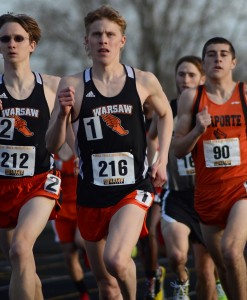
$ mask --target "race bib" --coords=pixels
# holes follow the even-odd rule
[[[206,167],[210,168],[215,167],[227,167],[240,165],[240,156],[239,139],[237,138],[230,138],[228,139],[223,139],[213,140],[203,141],[204,152]]]
[[[35,155],[36,151],[35,147],[31,146],[16,146],[4,145],[0,145],[0,175],[5,176],[12,176],[16,177],[29,176],[33,176],[34,174],[35,162]]]
[[[186,156],[181,159],[177,159],[177,163],[178,171],[179,175],[182,176],[195,175],[194,161],[193,160],[191,153],[190,153],[186,155]]]
[[[50,193],[58,195],[60,190],[61,183],[61,179],[58,177],[50,173],[47,176],[46,182],[45,182],[44,186],[44,190]]]
[[[100,119],[100,117],[98,116],[94,117],[85,118],[83,119],[85,131],[86,132],[87,140],[89,141],[101,139],[103,138],[101,126]]]
[[[137,190],[137,193],[135,199],[136,200],[141,204],[146,206],[149,207],[150,207],[153,201],[153,197],[151,193],[143,191],[144,190]]]
[[[6,118],[0,117],[0,139],[7,140],[13,140],[14,129],[15,119],[13,118]]]
[[[92,154],[92,160],[93,174],[94,184],[100,186],[108,186],[121,185],[134,184],[135,182],[134,162],[134,158],[132,154],[127,152],[122,152],[120,153],[108,153]]]

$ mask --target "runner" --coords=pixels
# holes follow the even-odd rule
[[[0,203],[0,244],[11,265],[11,274],[9,295],[11,299],[43,299],[41,283],[36,273],[35,261],[33,253],[33,246],[46,225],[49,218],[55,218],[56,213],[60,206],[59,202],[60,190],[60,177],[59,172],[55,170],[53,164],[54,160],[52,154],[46,150],[45,135],[52,110],[54,105],[56,92],[60,78],[53,76],[32,72],[30,65],[30,57],[34,52],[41,37],[41,32],[37,23],[33,18],[26,15],[5,14],[0,16],[0,51],[3,57],[4,65],[4,74],[0,75]]]
[[[88,13],[85,19],[86,36],[85,41],[86,48],[93,62],[92,67],[87,69],[83,72],[63,78],[60,85],[56,104],[47,133],[47,145],[50,150],[57,151],[66,139],[66,129],[70,129],[72,121],[78,153],[80,159],[77,194],[78,212],[78,225],[85,244],[91,267],[98,284],[100,298],[123,299],[136,300],[136,266],[131,257],[131,253],[141,233],[146,235],[145,219],[146,213],[153,200],[153,186],[162,186],[166,180],[166,166],[172,131],[172,113],[167,99],[156,77],[151,73],[142,71],[120,63],[120,55],[126,41],[125,31],[126,27],[126,21],[118,12],[109,6],[103,6],[98,9]],[[159,116],[159,127],[160,147],[159,156],[151,171],[152,183],[148,174],[148,168],[146,154],[146,134],[142,106],[145,101],[149,101]]]
[[[246,216],[247,212],[246,178],[247,172],[246,121],[246,85],[233,80],[233,71],[236,66],[235,50],[231,42],[221,37],[216,37],[206,41],[202,52],[203,66],[206,76],[206,84],[198,89],[188,89],[180,97],[178,108],[178,117],[173,144],[176,156],[180,158],[192,151],[196,174],[195,197],[195,208],[200,217],[202,232],[205,243],[218,269],[220,278],[228,299],[246,300],[247,286],[246,263],[244,257],[244,252],[247,236]]]

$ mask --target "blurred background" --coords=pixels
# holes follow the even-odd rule
[[[207,40],[215,36],[221,36],[230,40],[236,49],[238,64],[234,72],[234,80],[245,81],[247,76],[245,69],[247,62],[246,50],[247,46],[247,28],[246,24],[247,6],[244,0],[226,0],[222,1],[212,0],[108,0],[107,4],[111,5],[124,16],[128,24],[126,33],[127,37],[127,43],[122,55],[122,62],[147,71],[152,71],[158,77],[168,97],[172,98],[176,93],[174,78],[174,67],[177,60],[182,56],[191,54],[201,56],[202,47]],[[91,63],[85,54],[84,43],[84,16],[91,11],[107,1],[95,0],[35,0],[10,0],[6,1],[1,0],[0,7],[0,13],[12,12],[29,14],[37,20],[43,32],[41,41],[31,60],[33,70],[59,76],[72,74],[80,71]],[[0,73],[3,69],[3,64],[0,58]]]

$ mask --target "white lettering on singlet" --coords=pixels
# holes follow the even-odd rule
[[[103,114],[107,114],[112,113],[112,114],[116,113],[127,114],[132,114],[133,106],[131,105],[124,105],[121,104],[117,105],[110,105],[98,107],[94,109],[93,108],[93,112],[94,116],[99,116]]]
[[[38,118],[39,116],[39,111],[38,109],[28,108],[10,108],[6,109],[3,109],[2,112],[2,116],[5,117],[9,117],[13,115],[22,116],[28,116]]]

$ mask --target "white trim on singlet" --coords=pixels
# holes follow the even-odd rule
[[[84,78],[85,82],[89,82],[91,80],[91,76],[90,72],[91,68],[87,68],[85,71]]]
[[[41,84],[42,86],[42,80],[41,76],[38,72],[34,72],[34,74],[36,78],[37,83]],[[3,74],[0,74],[0,84],[4,83],[3,82]]]
[[[133,78],[134,78],[134,73],[133,68],[132,68],[129,66],[125,65],[126,70],[128,75],[128,77]]]
[[[142,177],[145,178],[148,171],[148,163],[147,154],[147,150],[146,153],[144,161],[144,171],[143,169]]]
[[[37,83],[41,84],[42,86],[42,80],[41,76],[38,72],[34,72],[36,79]]]

